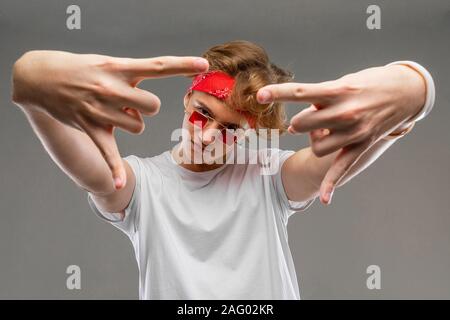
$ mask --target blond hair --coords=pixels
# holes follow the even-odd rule
[[[257,102],[256,95],[259,89],[269,84],[277,84],[291,81],[293,78],[293,73],[283,69],[271,62],[265,50],[260,46],[248,41],[236,40],[213,46],[201,55],[208,60],[210,66],[209,71],[219,70],[226,73],[235,78],[235,83],[233,91],[229,98],[225,102],[232,108],[242,110],[248,112],[255,120],[255,129],[262,128],[278,129],[281,135],[286,132],[287,126],[284,104],[280,102],[268,104],[261,104]]]

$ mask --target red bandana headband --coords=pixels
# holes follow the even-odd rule
[[[209,72],[201,73],[194,78],[192,83],[187,92],[192,92],[193,90],[200,91],[210,94],[221,100],[227,99],[231,94],[234,86],[235,80],[234,78],[223,72],[219,71],[211,71]],[[251,128],[254,128],[255,119],[246,112],[237,109],[237,111],[243,114],[246,118]]]

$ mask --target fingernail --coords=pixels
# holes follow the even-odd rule
[[[258,95],[259,101],[261,103],[267,103],[269,102],[271,98],[271,94],[270,91],[266,90],[261,90]]]
[[[122,179],[120,177],[116,177],[114,180],[115,187],[116,189],[120,189],[122,185]]]
[[[208,67],[208,61],[206,59],[202,58],[196,58],[194,62],[194,66],[196,69],[203,70]]]
[[[293,135],[297,135],[301,133],[295,131],[294,128],[290,125],[288,128],[288,132]]]
[[[289,126],[288,129],[287,129],[290,134],[294,134],[292,127],[293,126]]]

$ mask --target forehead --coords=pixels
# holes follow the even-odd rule
[[[222,122],[234,123],[238,123],[245,119],[245,117],[239,113],[227,106],[226,103],[211,95],[203,92],[193,90],[191,97],[192,101],[196,101],[205,105],[214,115],[217,119],[215,120]]]

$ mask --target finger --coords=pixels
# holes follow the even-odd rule
[[[130,59],[122,60],[122,70],[132,81],[138,79],[140,80],[144,78],[158,78],[179,75],[189,75],[207,71],[209,67],[208,61],[206,59],[199,57],[192,57],[184,56],[186,57],[170,56],[162,56],[160,57],[141,59]]]
[[[133,108],[141,112],[145,115],[152,116],[158,113],[160,109],[161,103],[160,99],[157,96],[150,92],[139,88],[127,86],[121,89],[121,94],[117,98],[117,103],[121,105]]]
[[[311,138],[312,148],[316,156],[321,157],[334,152],[348,145],[356,143],[358,141],[353,137],[351,137],[347,131],[339,131],[341,130],[332,131],[325,129],[319,129],[314,131],[314,135],[311,131]],[[329,134],[327,134],[322,130],[327,130]],[[318,133],[319,130],[323,132]]]
[[[289,133],[294,134],[300,133],[292,126],[292,120],[295,118],[301,118],[304,116],[310,115],[314,112],[318,110],[319,110],[316,105],[312,104],[307,108],[304,109],[292,117],[290,122],[291,122],[288,128]]]
[[[140,112],[128,107],[123,107],[122,110],[112,109],[108,114],[108,124],[115,126],[113,127],[118,127],[124,130],[134,134],[140,134],[144,131],[145,127],[144,121]]]
[[[115,127],[118,127],[131,133],[138,134],[142,133],[145,128],[145,125],[142,118],[138,116],[134,113],[126,112],[123,106],[120,110],[109,105],[101,104],[100,103],[95,107],[90,109],[90,111],[87,116],[87,120],[91,123],[96,125],[103,126],[111,125]]]
[[[312,142],[315,142],[321,139],[322,139],[327,136],[331,133],[329,129],[318,129],[311,131],[310,134]]]
[[[309,107],[302,110],[298,113],[295,115],[300,117],[305,114],[309,114],[310,113],[318,110],[316,106],[314,105],[310,105]],[[289,125],[288,130],[288,132],[294,135],[299,133],[291,126],[293,125]]]
[[[258,102],[262,104],[274,101],[286,101],[309,102],[326,103],[336,96],[336,85],[335,81],[325,81],[327,82],[315,83],[290,83],[274,84],[268,85],[258,90],[257,97]]]
[[[86,122],[82,124],[82,128],[95,144],[99,150],[105,160],[107,164],[110,169],[114,183],[115,189],[120,189],[124,187],[126,183],[126,173],[117,145],[114,135],[114,126],[107,126],[103,127]]]
[[[342,178],[349,170],[355,163],[359,158],[368,148],[368,144],[364,142],[364,143],[357,144],[345,147],[336,157],[333,163],[327,172],[321,184],[320,191],[320,199],[322,203],[329,205],[334,191],[336,187]]]
[[[315,104],[311,105],[307,108],[299,112],[297,115],[301,116],[302,115],[306,113],[307,113],[319,110],[319,109]],[[297,134],[297,133],[291,125],[288,127],[288,131],[292,134]]]
[[[316,108],[312,108],[310,107],[298,113],[292,117],[290,121],[291,133],[302,133],[309,132],[316,129],[326,128],[333,129],[342,129],[347,127],[351,124],[351,120],[338,120],[337,106],[333,106],[319,110]]]
[[[124,107],[123,109],[126,113],[139,120],[143,122],[143,118],[141,112],[140,112],[135,109],[127,107]]]

